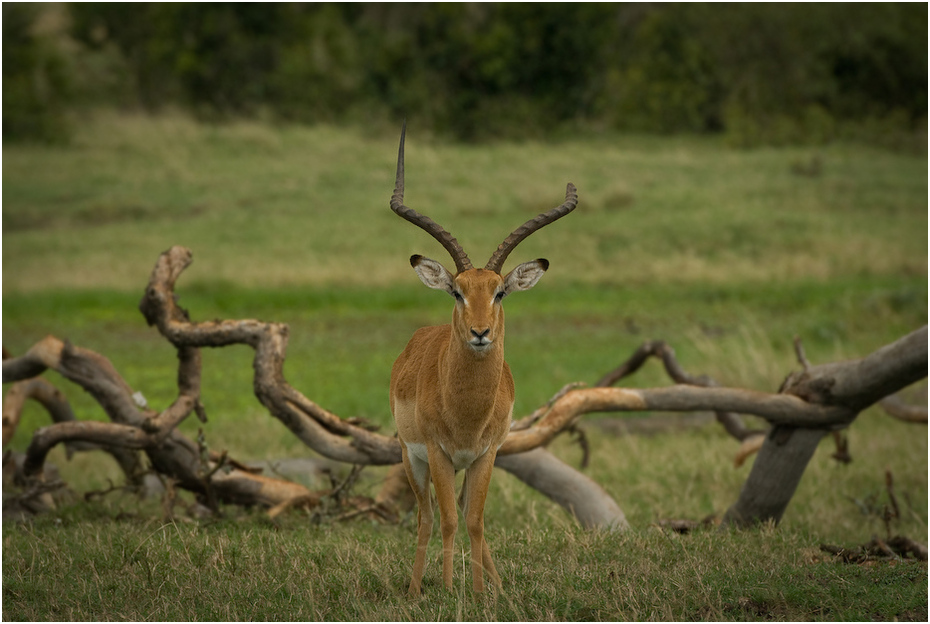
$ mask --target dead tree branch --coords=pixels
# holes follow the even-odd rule
[[[174,427],[199,406],[200,358],[197,349],[179,349],[179,396],[169,407],[160,413],[147,409],[140,409],[133,400],[133,391],[106,358],[94,352],[48,336],[20,357],[4,361],[4,382],[18,375],[53,369],[89,392],[103,408],[112,422],[80,421],[63,421],[37,430],[27,451],[23,471],[26,477],[39,478],[48,452],[61,442],[82,442],[122,448],[144,450],[155,470],[177,480],[181,486],[200,495],[206,495],[210,487],[223,500],[234,503],[271,505],[308,492],[303,486],[254,474],[238,469],[214,472],[206,482],[200,470],[201,461],[196,444],[178,432]]]
[[[36,377],[14,382],[5,395],[3,402],[3,448],[9,444],[19,424],[24,405],[27,400],[35,400],[47,411],[55,423],[75,422],[75,415],[64,393],[42,377]],[[70,439],[65,442],[68,459],[76,452],[95,450],[102,450],[110,454],[119,464],[131,484],[139,485],[143,471],[138,453],[124,447]]]
[[[663,341],[647,341],[625,362],[598,381],[596,387],[610,387],[634,373],[651,357],[659,358],[662,362],[665,370],[671,379],[677,384],[705,387],[720,387],[718,382],[706,375],[697,376],[687,373],[678,361],[673,348]],[[741,465],[746,458],[758,449],[757,442],[767,431],[747,428],[739,414],[732,411],[714,410],[715,418],[731,436],[743,443],[735,459],[736,466]]]
[[[567,465],[543,448],[538,448],[525,453],[507,455],[498,458],[495,465],[506,470],[528,485],[541,492],[571,512],[584,528],[619,530],[629,529],[629,525],[624,514],[613,498],[608,495],[598,483]]]
[[[835,415],[833,419],[811,418],[793,422],[777,422],[775,428],[768,434],[738,499],[725,515],[724,526],[743,526],[771,520],[780,520],[820,439],[829,431],[849,424],[863,410],[883,398],[927,376],[927,325],[860,359],[806,367],[802,372],[790,374],[782,385],[780,396],[796,397],[808,405],[822,406]]]
[[[799,350],[805,369],[788,377],[777,394],[719,386],[710,378],[689,376],[678,363],[671,348],[661,342],[646,342],[630,359],[592,388],[565,387],[543,408],[516,422],[498,453],[499,464],[583,518],[586,497],[594,497],[601,511],[592,512],[590,525],[626,526],[623,514],[607,494],[550,455],[536,451],[590,412],[714,411],[732,436],[748,443],[761,433],[745,429],[737,414],[755,414],[772,424],[738,502],[728,512],[723,524],[739,525],[781,516],[820,438],[827,432],[848,426],[863,408],[927,375],[927,327],[922,328],[862,359],[811,367]],[[221,500],[271,506],[312,496],[305,488],[231,468],[229,472],[201,466],[197,445],[179,434],[174,427],[192,412],[204,417],[199,401],[200,348],[245,344],[255,349],[253,388],[260,402],[306,445],[329,459],[360,465],[397,465],[402,457],[397,439],[377,433],[357,419],[344,419],[318,405],[288,384],[283,373],[288,337],[287,325],[249,320],[191,321],[188,313],[176,304],[175,283],[193,259],[190,250],[176,246],[160,255],[139,307],[148,322],[177,348],[179,357],[178,398],[165,411],[140,410],[132,401],[132,391],[103,356],[47,337],[23,356],[3,362],[3,382],[31,377],[51,367],[89,391],[109,414],[112,423],[60,423],[37,432],[30,450],[32,470],[39,468],[49,448],[65,440],[117,440],[126,447],[144,449],[158,472],[176,477],[182,487],[204,494],[210,487]],[[649,356],[660,357],[676,386],[648,389],[605,387],[636,371]]]
[[[917,405],[906,403],[897,393],[881,400],[879,404],[887,414],[899,420],[906,422],[926,425],[928,422],[928,412],[926,404],[922,405]]]

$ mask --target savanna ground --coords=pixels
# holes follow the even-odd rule
[[[659,519],[721,515],[736,498],[751,466],[732,467],[736,444],[715,424],[642,435],[611,435],[597,421],[644,420],[649,414],[586,417],[592,457],[587,472],[615,497],[634,528],[618,534],[583,531],[563,510],[501,471],[495,473],[487,513],[488,538],[505,585],[497,597],[471,594],[463,552],[454,594],[440,590],[438,534],[432,543],[423,599],[413,602],[404,595],[413,555],[414,517],[395,525],[317,522],[299,511],[271,520],[261,511],[226,507],[222,518],[207,520],[163,519],[161,503],[117,491],[85,502],[80,495],[120,480],[117,466],[102,454],[49,455],[79,497],[59,510],[26,523],[3,522],[3,620],[486,620],[758,620],[927,620],[927,566],[909,561],[854,565],[837,563],[818,549],[822,542],[852,547],[884,534],[885,470],[891,470],[902,513],[892,529],[927,542],[927,428],[898,422],[872,407],[849,428],[852,464],[834,462],[829,437],[816,453],[781,524],[741,532],[668,534],[654,526]],[[411,119],[407,147],[407,204],[439,220],[479,260],[520,222],[561,202],[568,180],[578,185],[581,202],[575,213],[525,240],[510,262],[546,256],[552,269],[534,290],[508,299],[508,357],[518,386],[516,416],[527,414],[569,381],[594,382],[648,338],[666,339],[690,372],[709,374],[724,384],[773,391],[796,365],[791,339],[798,334],[812,363],[861,356],[927,322],[927,158],[849,144],[739,151],[707,138],[578,137],[551,143],[445,144],[420,133]],[[152,406],[165,406],[175,395],[175,353],[135,308],[158,254],[176,243],[192,248],[195,260],[176,288],[194,320],[252,317],[291,325],[287,380],[309,397],[342,416],[363,416],[393,431],[386,397],[391,364],[417,326],[446,322],[450,302],[421,285],[406,262],[412,252],[447,261],[435,241],[389,212],[397,136],[330,127],[200,126],[178,116],[144,119],[103,114],[86,120],[71,147],[3,147],[3,344],[16,355],[49,333],[105,354]],[[238,347],[204,353],[203,399],[210,422],[185,422],[180,429],[241,460],[271,460],[312,455],[258,404],[251,392],[251,350]],[[68,394],[80,418],[105,418],[89,397],[54,374],[45,375]],[[48,416],[30,405],[11,446],[22,451]],[[385,469],[370,468],[356,487],[360,494],[376,494]],[[643,387],[669,383],[654,363],[629,382]],[[576,466],[582,454],[569,440],[559,439],[553,451]]]

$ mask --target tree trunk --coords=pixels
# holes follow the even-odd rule
[[[723,526],[745,527],[771,520],[778,524],[798,486],[802,476],[821,439],[828,433],[824,429],[804,429],[780,426],[775,428],[767,435],[736,503],[729,508],[723,519]]]
[[[627,530],[629,526],[624,514],[612,497],[596,482],[563,462],[542,447],[525,453],[497,457],[495,465],[509,472],[526,484],[539,491],[570,512],[585,529]]]

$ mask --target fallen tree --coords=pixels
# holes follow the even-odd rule
[[[190,250],[176,246],[160,254],[139,307],[145,318],[178,350],[178,397],[162,411],[149,408],[102,355],[48,336],[21,356],[3,359],[3,381],[43,386],[33,379],[50,368],[89,392],[105,411],[111,422],[79,421],[63,416],[60,404],[45,400],[56,422],[35,432],[22,467],[22,480],[41,480],[45,457],[57,444],[101,448],[115,454],[130,482],[139,478],[138,452],[145,452],[153,469],[193,492],[214,510],[219,503],[258,504],[279,511],[295,505],[312,507],[334,491],[313,491],[284,479],[268,477],[222,453],[211,452],[177,431],[177,425],[192,414],[205,421],[206,415],[200,400],[201,348],[247,344],[255,351],[253,389],[261,404],[307,446],[328,459],[355,465],[398,465],[402,457],[396,437],[379,433],[362,418],[342,418],[312,401],[290,385],[283,375],[289,328],[281,323],[240,320],[195,321],[177,304],[176,281],[193,260]],[[497,465],[565,507],[586,527],[628,527],[621,508],[597,483],[543,449],[559,434],[572,429],[582,416],[593,412],[712,411],[729,434],[741,443],[737,461],[756,449],[760,452],[738,499],[722,519],[725,525],[739,526],[781,518],[818,443],[826,433],[847,428],[864,409],[927,375],[927,330],[925,326],[859,360],[811,366],[797,343],[803,371],[789,375],[777,393],[722,387],[709,378],[688,375],[678,363],[670,346],[658,341],[645,342],[624,364],[602,378],[594,388],[570,383],[536,412],[516,421],[498,454]],[[647,389],[616,388],[611,386],[637,371],[649,357],[660,358],[675,386]],[[392,469],[381,493],[371,504],[382,513],[405,498],[402,471]],[[770,430],[748,430],[739,414],[758,415],[771,425]],[[4,405],[4,445],[17,420],[13,388],[9,417]],[[14,384],[17,396],[45,396],[40,392]]]

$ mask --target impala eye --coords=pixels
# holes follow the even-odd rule
[[[452,292],[451,290],[451,295],[453,296],[456,301],[464,301],[464,299],[461,293],[457,291],[453,290]]]
[[[498,292],[495,296],[495,300],[496,302],[500,302],[504,297],[506,293],[503,290]]]

